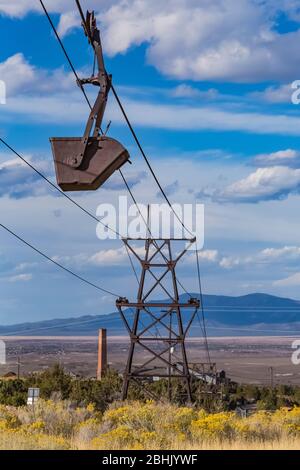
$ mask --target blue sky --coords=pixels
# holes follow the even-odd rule
[[[300,77],[300,9],[296,0],[239,0],[181,0],[160,2],[145,0],[90,1],[82,2],[84,8],[95,8],[101,28],[107,70],[113,74],[114,83],[163,186],[176,189],[169,197],[176,202],[203,202],[205,206],[205,245],[201,253],[203,288],[208,293],[239,295],[257,291],[299,298],[300,272],[300,229],[298,217],[300,198],[300,107],[291,103],[292,83]],[[37,0],[18,0],[10,2],[0,0],[0,79],[7,84],[7,103],[0,106],[0,136],[54,180],[49,137],[81,135],[89,112]],[[0,199],[1,221],[48,254],[94,282],[133,298],[137,287],[120,241],[104,242],[97,239],[95,223],[53,191],[19,162],[5,147],[0,147]],[[56,269],[4,232],[0,232],[0,324],[32,320],[106,313],[114,310],[114,299],[95,291]],[[73,0],[44,0],[80,75],[88,75],[92,68],[92,54],[80,28],[80,22]],[[110,135],[118,139],[129,149],[133,165],[123,168],[139,202],[159,201],[155,186],[111,95],[104,121],[112,120]],[[100,202],[115,202],[125,192],[116,174],[109,183],[94,193],[75,195],[76,199],[94,214]],[[186,286],[195,291],[197,283],[193,264],[188,260],[181,268],[180,275]]]

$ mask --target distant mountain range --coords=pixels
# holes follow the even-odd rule
[[[265,336],[284,335],[295,335],[300,334],[300,301],[258,293],[235,297],[212,295],[203,295],[203,303],[208,335],[213,336],[238,336],[261,335]],[[0,335],[33,336],[95,336],[99,328],[106,328],[109,335],[126,335],[127,332],[118,313],[114,312],[106,315],[92,315],[73,318],[58,319],[4,326],[0,326]],[[195,319],[193,326],[190,331],[190,336],[201,336],[201,328],[199,322]],[[187,302],[188,297],[186,294],[180,297],[181,302]],[[132,312],[128,310],[127,315],[132,319]],[[183,317],[187,317],[187,312],[183,312]],[[190,294],[195,298],[198,294]]]

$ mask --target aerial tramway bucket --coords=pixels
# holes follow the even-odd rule
[[[82,147],[82,138],[78,137],[54,138],[50,138],[55,166],[57,182],[61,189],[65,191],[95,190],[101,186],[105,181],[129,159],[129,155],[126,149],[117,141],[111,138],[103,136],[97,137],[90,137],[87,144],[84,157],[80,166],[76,166],[78,162],[76,156],[79,155]]]
[[[82,24],[86,35],[93,48],[98,64],[98,73],[89,78],[78,80],[78,84],[83,91],[83,85],[87,84],[91,84],[99,87],[98,95],[94,105],[91,110],[83,137],[64,137],[60,138],[56,137],[50,138],[55,166],[57,182],[60,187],[63,191],[67,191],[96,190],[117,170],[125,163],[129,160],[129,152],[116,140],[100,133],[102,122],[108,95],[111,85],[111,76],[107,75],[104,64],[103,56],[100,37],[100,33],[97,27],[94,13],[87,12],[85,20],[82,14],[83,20]]]

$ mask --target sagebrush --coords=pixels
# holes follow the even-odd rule
[[[185,449],[300,449],[300,407],[283,408],[274,412],[259,411],[247,418],[241,418],[232,412],[208,413],[202,409],[149,402],[114,402],[104,414],[95,410],[94,406],[76,407],[69,401],[40,400],[34,408],[25,406],[17,407],[0,405],[0,449],[51,449],[56,450],[79,449],[109,450],[140,449],[152,450]]]

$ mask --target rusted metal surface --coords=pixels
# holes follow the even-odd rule
[[[98,188],[117,170],[129,160],[129,153],[117,140],[108,137],[102,133],[101,127],[111,83],[111,76],[106,73],[104,62],[99,29],[97,27],[94,12],[87,12],[86,17],[82,22],[84,31],[94,51],[98,66],[98,72],[87,78],[80,79],[78,84],[81,88],[87,84],[99,87],[99,92],[95,103],[91,108],[84,133],[82,137],[59,137],[50,138],[54,160],[57,182],[60,187],[63,191],[71,191],[94,190]]]
[[[72,161],[79,150],[82,142],[80,138],[69,138],[54,138],[50,139],[54,158],[57,182],[63,191],[72,191],[95,190],[100,186],[117,170],[128,160],[129,155],[126,149],[116,140],[106,137],[90,138],[82,163],[77,169],[72,166]]]

